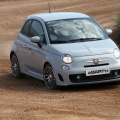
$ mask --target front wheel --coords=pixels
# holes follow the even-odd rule
[[[45,65],[43,74],[44,76],[44,80],[47,87],[51,89],[56,89],[57,88],[56,84],[56,80],[54,75],[52,66],[50,64],[46,64],[48,65]]]

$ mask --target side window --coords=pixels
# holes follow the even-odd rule
[[[28,20],[25,24],[21,32],[23,35],[28,36],[29,36],[29,32],[32,20]]]
[[[46,43],[45,40],[45,38],[43,28],[41,24],[40,23],[40,22],[33,20],[30,31],[30,37],[37,36],[39,36],[42,43]]]

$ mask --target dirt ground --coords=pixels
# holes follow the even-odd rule
[[[48,12],[47,0],[0,0],[0,120],[60,120],[120,120],[120,84],[106,84],[85,86],[81,86],[60,88],[57,90],[48,90],[44,84],[44,83],[36,79],[29,77],[22,79],[15,79],[11,76],[10,67],[9,56],[10,50],[18,32],[20,29],[26,16],[31,14],[44,12]],[[69,11],[80,12],[85,13],[95,18],[101,24],[103,28],[113,28],[117,15],[120,11],[120,0],[71,0],[73,1],[67,0],[49,0],[50,2],[52,11]]]

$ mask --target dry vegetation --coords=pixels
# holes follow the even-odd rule
[[[28,77],[24,79],[15,79],[11,76],[10,71],[9,53],[16,36],[20,29],[26,16],[31,14],[43,12],[48,12],[47,0],[0,0],[0,120],[45,120],[43,119],[52,120],[61,120],[59,119],[66,120],[120,120],[120,84],[116,85],[108,84],[101,85],[83,86],[64,88],[59,89],[55,91],[48,90],[43,83],[38,80],[34,79],[35,78]],[[101,24],[103,28],[110,28],[112,29],[115,24],[117,14],[120,10],[120,0],[71,0],[73,1],[67,0],[62,1],[60,0],[49,0],[51,4],[52,11],[67,11],[80,12],[85,13],[95,18]]]
[[[111,37],[116,43],[119,47],[120,49],[120,14],[119,12],[118,17],[116,21],[116,25],[114,26],[113,33],[111,36]]]

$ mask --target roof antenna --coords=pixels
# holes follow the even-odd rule
[[[48,1],[49,11],[50,14],[51,12],[51,7]]]

